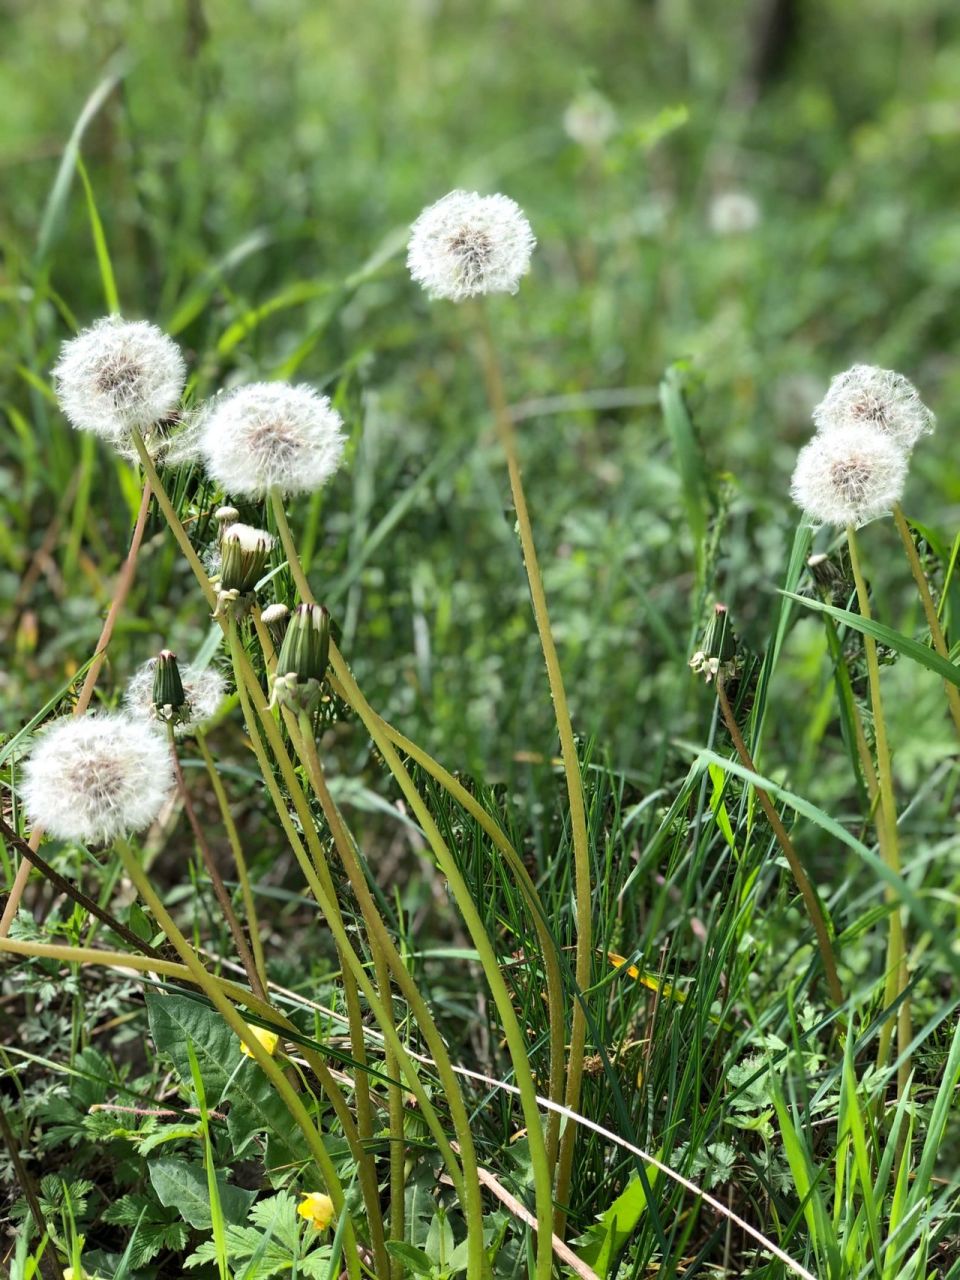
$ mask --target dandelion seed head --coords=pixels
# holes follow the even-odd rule
[[[174,783],[168,746],[156,726],[125,713],[100,713],[81,717],[61,718],[41,733],[24,768],[22,794],[26,809],[32,820],[60,839],[92,843],[107,842],[120,835],[144,829],[156,818]]]
[[[310,493],[322,487],[337,470],[342,460],[345,441],[342,419],[328,399],[310,388],[280,382],[252,384],[217,397],[206,410],[199,424],[197,444],[208,472],[228,493],[260,498],[276,485],[285,493]]]
[[[131,429],[146,430],[177,411],[187,373],[179,347],[155,325],[144,321],[130,322],[113,315],[102,319],[64,344],[53,372],[55,390],[60,407],[73,427],[95,433],[113,443],[123,444]]]
[[[616,112],[609,100],[597,91],[587,91],[576,98],[567,106],[563,118],[563,128],[571,140],[588,149],[595,149],[603,146],[616,132],[618,122]]]
[[[922,436],[934,432],[936,417],[923,402],[912,383],[896,371],[858,364],[833,378],[826,395],[813,411],[814,422],[820,432],[825,433],[856,425],[872,428],[893,440],[903,449],[910,450]]]
[[[227,526],[221,534],[221,543],[236,542],[242,552],[251,554],[258,552],[262,549],[267,552],[271,551],[275,540],[269,532],[237,521]]]
[[[754,230],[759,225],[762,216],[760,206],[756,199],[746,191],[730,190],[718,194],[711,200],[708,212],[708,223],[714,234],[721,236],[730,236],[747,233]]]
[[[457,190],[452,192],[423,211],[412,226],[408,250],[407,265],[413,279],[422,285],[430,297],[461,301],[469,297],[492,293],[517,293],[521,278],[527,273],[536,240],[529,223],[519,206],[512,199],[500,194],[484,196]]]
[[[799,454],[791,485],[792,497],[816,525],[826,524],[858,527],[889,512],[902,495],[908,467],[908,456],[896,441],[871,427],[847,426],[814,436]]]
[[[226,681],[220,672],[212,667],[198,668],[188,664],[179,671],[186,704],[180,709],[180,718],[173,723],[176,736],[183,736],[193,731],[213,716],[219,708],[226,692]],[[131,716],[149,723],[162,722],[162,717],[158,715],[153,696],[157,659],[152,657],[138,669],[131,678],[124,693],[124,704]]]

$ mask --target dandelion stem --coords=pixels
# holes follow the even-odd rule
[[[238,955],[252,989],[261,999],[266,999],[265,989],[260,979],[249,945],[245,936],[201,825],[187,787],[175,739],[173,722],[168,725],[168,734],[176,784],[191,828],[219,904],[234,940]]]
[[[881,852],[891,871],[900,875],[899,842],[891,761],[881,694],[879,665],[876,643],[872,636],[864,634],[863,641],[867,665],[874,724],[879,795],[878,817],[883,826],[884,838],[881,842]],[[890,918],[884,1002],[890,1008],[906,989],[908,979],[902,912],[893,892],[888,888],[886,892],[890,908]],[[912,1025],[909,999],[903,998],[898,1011],[897,1031],[900,1062],[898,1073],[898,1098],[902,1096],[908,1084],[911,1066],[907,1050],[912,1038]],[[856,533],[852,526],[847,526],[847,537],[851,563],[861,616],[869,620],[872,616],[868,588],[863,574]],[[886,1066],[893,1028],[886,1023],[880,1033],[878,1044],[878,1067]]]
[[[579,759],[559,661],[556,649],[523,485],[515,432],[504,389],[501,370],[486,310],[481,307],[479,324],[482,367],[497,430],[506,457],[524,563],[553,702],[568,795],[574,860],[576,939],[575,979],[581,994],[591,986],[592,954],[592,890],[589,840]],[[586,1029],[586,1014],[580,999],[574,1002],[565,1103],[571,1111],[579,1108]],[[559,1204],[557,1232],[562,1236],[565,1214],[562,1207],[568,1201],[576,1127],[568,1125],[561,1140],[555,1193]]]
[[[819,899],[796,852],[794,845],[774,805],[763,788],[754,786],[755,793],[787,861],[814,928],[831,998],[837,1007],[843,1007],[844,997],[838,974],[830,934]],[[723,676],[719,674],[716,684],[717,696],[725,724],[743,765],[754,774],[757,770],[741,733],[727,695]]]
[[[133,582],[150,504],[151,488],[149,481],[143,487],[139,509],[126,558],[119,572],[108,612],[90,664],[72,714],[80,717],[86,713],[113,634],[116,622]],[[0,938],[5,938],[15,917],[31,871],[30,861],[22,861],[17,871],[0,920]],[[39,847],[43,836],[43,827],[38,825],[32,829],[28,845],[34,853]]]
[[[537,1104],[532,1072],[523,1034],[495,952],[465,880],[440,831],[388,736],[381,728],[379,718],[367,702],[336,645],[330,640],[330,665],[343,691],[346,700],[358,715],[414,811],[460,910],[477,951],[502,1022],[520,1093],[533,1169],[539,1230],[537,1246],[537,1273],[539,1280],[548,1280],[551,1264],[551,1237],[554,1212],[551,1188],[551,1176]],[[306,603],[316,603],[302,569],[285,514],[277,517],[278,532],[296,582]],[[275,511],[282,506],[282,495],[274,489],[271,495]]]
[[[254,964],[261,986],[265,992],[267,984],[267,973],[257,913],[245,856],[223,783],[208,747],[204,733],[196,732],[196,743],[207,770],[208,776],[216,797],[233,856],[241,889],[253,953]]]
[[[934,648],[941,657],[949,660],[949,651],[929,585],[911,530],[900,503],[896,502],[893,508],[894,520],[903,543],[924,611]],[[960,689],[948,681],[943,682],[952,718],[958,734],[960,736]]]
[[[149,907],[166,936],[180,955],[186,967],[230,1027],[238,1036],[271,1082],[302,1132],[338,1214],[343,1213],[345,1204],[343,1189],[334,1166],[321,1137],[301,1099],[271,1055],[262,1045],[208,972],[155,893],[133,850],[126,841],[119,840],[115,846],[126,871],[144,902]],[[360,1280],[360,1267],[352,1220],[347,1216],[345,1257],[350,1280]]]

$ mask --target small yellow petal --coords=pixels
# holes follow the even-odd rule
[[[297,1213],[312,1224],[316,1230],[324,1230],[329,1226],[334,1215],[334,1204],[330,1197],[322,1193],[313,1192],[311,1193],[302,1193],[303,1198],[297,1209]]]
[[[278,1035],[263,1028],[247,1024],[247,1029],[271,1056],[275,1053],[279,1040]],[[242,1046],[243,1055],[253,1058],[253,1053],[245,1042]]]

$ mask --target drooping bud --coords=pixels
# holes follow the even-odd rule
[[[329,612],[321,606],[301,603],[294,611],[290,618],[279,654],[273,690],[273,701],[296,710],[311,711],[316,704],[327,668],[330,638]]]
[[[174,723],[183,717],[186,699],[176,656],[170,649],[164,649],[158,656],[154,670],[153,691],[153,704],[156,718],[167,723]]]
[[[284,603],[276,603],[262,610],[261,619],[268,629],[275,648],[279,649],[283,642],[290,616],[290,610]]]
[[[215,616],[226,614],[242,618],[253,602],[253,589],[263,574],[274,540],[270,533],[236,522],[228,525],[221,531],[220,546],[221,560],[218,602]]]
[[[215,513],[215,517],[219,523],[221,533],[229,526],[238,522],[240,517],[238,509],[232,506],[227,505],[219,507]]]
[[[707,684],[720,675],[730,674],[734,670],[737,647],[736,637],[729,619],[727,607],[721,603],[717,603],[705,631],[702,648],[690,660],[689,665],[695,673],[703,675]]]

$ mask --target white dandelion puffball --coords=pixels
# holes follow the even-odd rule
[[[185,701],[180,718],[174,721],[174,731],[177,736],[183,736],[193,731],[216,713],[226,693],[226,680],[214,667],[198,668],[188,665],[179,670]],[[124,704],[132,716],[153,723],[161,722],[153,698],[157,658],[151,658],[138,669],[131,678],[124,693]]]
[[[186,368],[179,347],[157,327],[145,321],[131,322],[112,316],[104,318],[64,344],[53,375],[58,404],[73,427],[92,432],[112,442],[122,441],[132,429],[144,430],[169,417],[178,408],[186,378]]]
[[[218,397],[208,406],[199,425],[198,448],[209,474],[220,483],[227,493],[261,498],[275,485],[285,493],[307,493],[321,488],[337,470],[342,460],[345,442],[342,419],[328,399],[308,387],[279,382],[251,384]]]
[[[580,95],[569,104],[564,113],[563,126],[567,135],[571,140],[588,149],[602,147],[617,131],[617,115],[611,103],[599,92],[589,91]]]
[[[508,197],[500,194],[487,196],[461,191],[454,191],[423,211],[412,226],[408,250],[407,265],[413,279],[422,285],[430,297],[461,301],[469,297],[493,293],[517,293],[521,278],[527,273],[536,240],[529,223],[519,206]]]
[[[889,512],[902,495],[908,467],[907,454],[894,440],[868,427],[842,427],[830,432],[818,434],[800,451],[791,484],[792,497],[815,524],[858,527]]]
[[[829,432],[850,426],[860,425],[878,430],[909,451],[921,436],[932,433],[936,423],[935,416],[922,401],[915,387],[902,375],[894,371],[867,365],[858,364],[833,378],[826,395],[813,411],[813,418],[819,432]]]
[[[747,192],[732,190],[717,194],[710,203],[708,214],[709,227],[716,235],[729,236],[748,233],[756,228],[761,220],[761,209],[755,198]]]
[[[101,713],[60,719],[41,733],[24,767],[22,795],[30,819],[60,839],[101,844],[125,833],[143,830],[157,817],[173,786],[173,772],[168,747],[157,727],[123,713]]]

